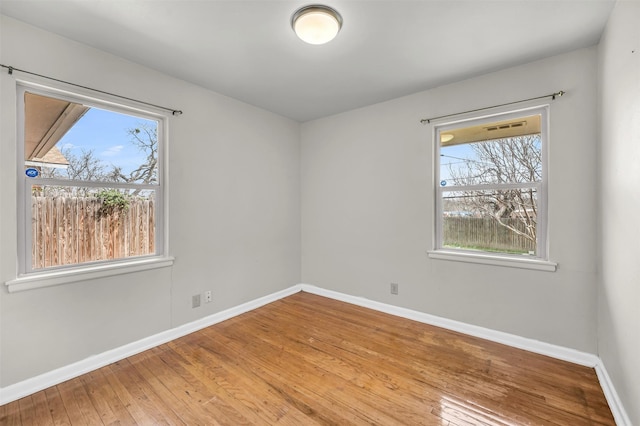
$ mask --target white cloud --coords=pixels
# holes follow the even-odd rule
[[[106,157],[112,157],[117,156],[124,147],[123,145],[118,145],[110,147],[108,149],[100,153],[101,156]]]

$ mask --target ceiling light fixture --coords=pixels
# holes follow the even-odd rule
[[[332,40],[340,30],[342,25],[342,17],[337,11],[327,6],[321,5],[308,5],[299,9],[292,15],[291,22],[291,26],[299,38],[307,43],[317,45],[326,43]]]

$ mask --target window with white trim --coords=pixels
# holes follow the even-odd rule
[[[433,253],[445,253],[469,256],[476,255],[509,259],[547,261],[547,207],[547,106],[434,126],[435,144],[435,249]]]
[[[130,107],[66,92],[26,85],[18,85],[18,254],[20,275],[38,272],[120,263],[164,254],[163,155],[165,128],[165,116]]]

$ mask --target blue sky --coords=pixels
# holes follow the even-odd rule
[[[106,166],[106,170],[110,170],[112,165],[121,166],[125,174],[136,168],[145,161],[145,154],[141,151],[131,141],[131,137],[128,133],[128,129],[135,128],[145,124],[156,126],[156,121],[96,108],[91,108],[58,142],[57,147],[62,150],[70,149],[73,154],[80,155],[83,150],[93,150],[94,156]]]
[[[440,160],[440,180],[447,180],[447,186],[450,186],[454,184],[450,177],[449,168],[450,163],[454,169],[461,167],[466,168],[464,160],[460,160],[461,158],[474,159],[475,155],[469,144],[461,144],[457,145],[452,145],[445,147],[441,147],[440,152],[441,155]],[[457,158],[450,158],[455,157]]]

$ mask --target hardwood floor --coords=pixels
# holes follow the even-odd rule
[[[379,425],[615,425],[614,421],[593,369],[587,368],[307,293],[299,293],[19,400],[0,407],[0,425],[157,425],[331,424],[342,425],[374,424]]]

